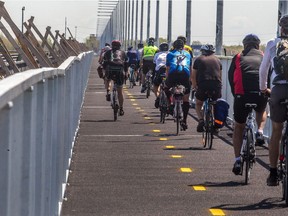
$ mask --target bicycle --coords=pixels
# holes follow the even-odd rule
[[[118,94],[117,89],[116,78],[117,80],[117,75],[121,70],[121,68],[117,67],[111,67],[110,65],[110,72],[109,72],[111,80],[113,80],[113,85],[111,99],[111,106],[113,110],[114,121],[116,121],[118,116],[119,106]]]
[[[130,64],[130,68],[129,83],[129,88],[133,88],[136,84],[135,83],[135,72],[134,74],[135,70],[135,66],[133,63],[131,66]]]
[[[257,104],[250,103],[246,103],[245,106],[246,107],[250,110],[246,120],[245,127],[243,135],[243,140],[240,153],[241,161],[241,170],[240,175],[244,174],[243,173],[243,168],[245,164],[245,184],[247,185],[250,178],[251,171],[256,160],[255,159],[256,155],[255,142],[256,141],[255,134],[255,120],[254,116],[253,111],[257,106]]]
[[[210,149],[212,148],[214,135],[213,136],[214,130],[214,114],[213,107],[216,103],[217,102],[211,99],[213,98],[209,97],[204,101],[203,106],[203,113],[204,125],[204,129],[202,133],[202,143],[204,148],[208,145],[208,149]]]
[[[184,92],[185,92],[185,87],[182,85],[177,85],[173,87],[172,88],[172,98],[174,106],[173,116],[174,120],[176,123],[176,135],[179,135],[180,125],[180,123],[183,118],[183,112],[182,108]],[[182,128],[181,129],[182,131]]]
[[[152,84],[152,71],[150,68],[146,75],[146,80],[145,84],[146,88],[146,98],[149,98]]]
[[[165,76],[163,76],[162,79],[162,83],[160,85],[159,102],[160,118],[160,123],[165,123],[165,118],[167,114],[168,104],[168,100],[167,96],[165,92]]]
[[[286,206],[288,206],[288,161],[288,150],[287,146],[288,138],[288,126],[287,128],[288,120],[288,112],[287,113],[287,117],[282,133],[282,138],[280,144],[280,151],[278,167],[278,181],[281,182],[282,186],[282,196],[285,201]],[[286,99],[280,102],[280,103],[286,106],[287,110],[288,110],[288,99]]]

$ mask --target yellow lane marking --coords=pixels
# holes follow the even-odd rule
[[[152,119],[149,117],[144,117],[144,119],[148,120]]]
[[[180,168],[181,172],[192,172],[192,169],[190,168]]]
[[[182,158],[182,156],[180,155],[171,155],[172,158]]]
[[[169,139],[167,138],[161,138],[158,140],[163,141],[167,141]]]
[[[153,130],[153,132],[158,133],[160,133],[160,130]]]
[[[134,98],[135,97],[131,95],[127,96],[130,98]]]
[[[135,101],[135,99],[130,99],[131,101]]]
[[[142,109],[140,107],[136,107],[137,111],[138,110]]]
[[[131,104],[134,106],[138,106],[138,104],[136,103]]]
[[[127,95],[129,96],[133,95],[131,93],[127,92]]]
[[[210,211],[212,215],[217,216],[225,216],[225,213],[220,209],[209,209],[209,211]]]
[[[197,191],[206,191],[206,188],[203,186],[199,186],[201,185],[197,186],[193,186],[194,190]]]
[[[166,149],[174,149],[176,147],[174,146],[166,146]]]

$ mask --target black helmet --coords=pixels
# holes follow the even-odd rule
[[[211,44],[204,44],[206,45],[202,45],[200,49],[201,52],[204,53],[215,53],[215,49],[213,45]]]
[[[113,40],[111,44],[112,45],[112,49],[120,49],[121,45],[121,42],[118,40]]]
[[[152,37],[151,36],[148,40],[148,45],[154,45],[155,39]]]
[[[139,43],[138,45],[138,49],[140,49],[144,47],[144,44],[143,43]]]
[[[184,44],[183,40],[179,39],[176,39],[178,40],[174,41],[173,45],[174,49],[178,49],[176,50],[183,49],[184,48]]]
[[[186,37],[181,35],[182,36],[178,36],[177,39],[179,39],[183,41],[185,45],[187,41],[187,38]]]
[[[260,40],[257,35],[253,34],[250,34],[246,35],[242,42],[244,46],[249,45],[247,44],[251,44],[259,46],[260,42]]]
[[[169,50],[169,46],[168,43],[164,42],[165,43],[161,43],[159,46],[159,50],[162,51],[168,51]]]
[[[105,43],[105,46],[109,46],[110,48],[110,44],[109,43]]]
[[[288,29],[288,15],[286,15],[282,16],[279,20],[279,26],[280,26],[284,29]]]
[[[133,46],[129,46],[128,48],[128,52],[129,51],[133,49]]]

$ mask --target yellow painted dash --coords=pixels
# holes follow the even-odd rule
[[[152,119],[149,117],[144,117],[144,119],[148,120]]]
[[[181,172],[192,172],[192,169],[190,168],[180,168]]]
[[[225,216],[225,213],[220,209],[209,209],[209,210],[213,216]]]
[[[184,156],[178,155],[171,155],[172,158],[182,158]]]
[[[160,133],[162,131],[158,130],[153,130],[154,133]]]
[[[169,139],[167,138],[161,138],[158,140],[163,141],[167,141]]]
[[[138,104],[136,103],[131,104],[134,106],[138,106]]]
[[[201,185],[197,186],[193,186],[194,190],[197,191],[206,191],[206,188],[203,186],[199,186]]]
[[[136,107],[137,111],[138,110],[142,109],[140,107]]]
[[[135,99],[130,99],[131,101],[135,101]]]
[[[166,149],[174,149],[176,147],[174,146],[166,146]]]

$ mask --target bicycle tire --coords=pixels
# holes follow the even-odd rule
[[[128,87],[133,88],[134,86],[135,78],[134,80],[135,76],[134,78],[134,69],[131,69],[130,72],[130,80],[129,78],[130,84],[129,82],[130,86]]]
[[[253,145],[253,136],[252,138],[253,134],[251,133],[253,133],[251,129],[250,128],[247,132],[247,140],[245,152],[245,156],[244,160],[245,166],[245,185],[247,185],[250,179],[251,169],[252,169],[250,152],[250,146]]]
[[[202,143],[204,148],[206,148],[207,144],[206,138],[207,134],[206,136],[207,121],[207,108],[205,103],[204,108],[204,112],[203,110],[204,114],[204,117],[203,115],[204,121],[204,129],[202,133]]]
[[[179,101],[177,101],[176,106],[176,135],[179,135],[180,125],[180,107],[181,105]]]
[[[113,113],[114,121],[116,121],[118,116],[118,111],[119,107],[117,103],[117,95],[116,95],[117,93],[114,89],[112,92],[113,96],[112,97],[113,103],[112,107],[113,109]]]
[[[213,144],[213,121],[212,112],[208,110],[206,117],[205,124],[205,146],[209,145],[208,146],[208,149],[211,149]]]
[[[160,123],[165,123],[165,118],[167,114],[167,112],[168,104],[166,95],[163,89],[161,89],[159,98],[159,102],[160,116]]]
[[[146,84],[147,89],[146,92],[146,98],[149,98],[150,94],[150,89],[151,91],[150,87],[151,87],[150,81],[150,77],[147,79],[149,79]]]

